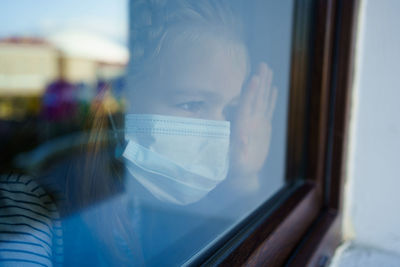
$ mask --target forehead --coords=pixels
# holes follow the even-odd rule
[[[247,72],[247,55],[243,45],[211,36],[207,36],[202,38],[197,38],[186,40],[179,40],[172,43],[172,45],[167,45],[161,58],[160,71],[160,80],[164,85],[168,85],[175,89],[196,90],[200,89],[216,93],[224,94],[228,96],[234,94],[239,94]]]

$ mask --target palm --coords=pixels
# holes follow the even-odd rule
[[[241,100],[236,117],[233,122],[232,130],[231,165],[231,174],[234,176],[239,176],[243,178],[250,177],[257,177],[258,172],[260,171],[266,159],[268,154],[271,136],[271,122],[277,96],[277,89],[272,87],[272,72],[265,63],[261,63],[258,72],[252,77],[248,86],[243,91]]]

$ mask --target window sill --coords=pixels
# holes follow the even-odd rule
[[[393,266],[400,266],[400,255],[390,252],[367,246],[349,241],[343,244],[336,250],[335,255],[331,262],[330,267],[359,267],[386,266],[390,267]]]

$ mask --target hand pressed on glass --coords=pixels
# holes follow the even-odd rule
[[[272,86],[273,73],[266,63],[261,63],[258,68],[257,72],[251,78],[247,87],[243,90],[237,113],[232,124],[231,169],[230,176],[234,179],[240,179],[239,186],[252,187],[257,186],[258,173],[261,169],[266,159],[268,154],[271,136],[271,123],[276,102],[277,96],[277,88]]]

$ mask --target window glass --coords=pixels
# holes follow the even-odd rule
[[[127,264],[137,266],[181,265],[190,260],[228,232],[285,185],[285,162],[293,6],[295,1],[191,0],[48,1],[5,1],[0,32],[0,129],[1,136],[0,231],[0,261],[31,262],[47,265],[60,263],[66,266]]]

